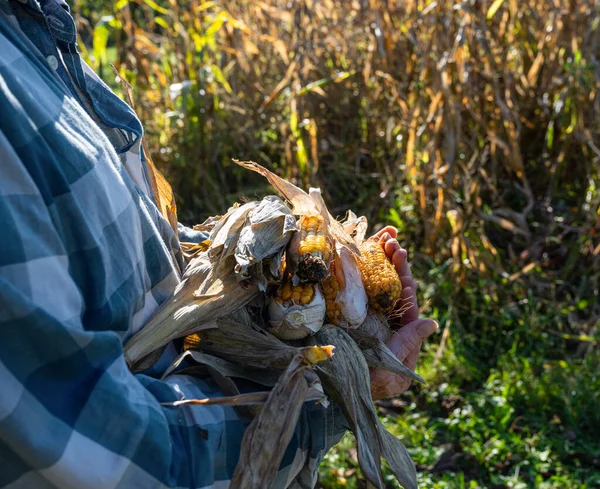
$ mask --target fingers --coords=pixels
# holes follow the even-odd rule
[[[410,287],[414,289],[416,291],[417,287],[418,289],[418,285],[417,283],[412,277],[408,276],[402,276],[404,277],[400,277],[400,280],[403,288],[407,288]]]
[[[402,266],[403,264],[407,262],[407,251],[401,248],[397,241],[394,240],[390,242],[396,244],[398,245],[393,247],[393,244],[386,243],[386,255],[390,258],[397,272],[398,268]],[[387,248],[389,248],[392,254],[387,254]]]
[[[393,334],[386,344],[401,362],[405,362],[411,353],[419,351],[423,341],[437,330],[438,326],[434,320],[430,319],[422,319],[411,322]]]
[[[393,257],[392,260],[397,272],[400,277],[403,277],[407,276],[412,277],[412,273],[409,266],[408,261],[408,254],[406,250],[400,248],[396,256]]]
[[[406,250],[401,250],[400,245],[396,239],[389,237],[391,235],[385,234],[380,240],[382,243],[387,257],[393,261],[393,258],[396,253],[400,251],[404,251]],[[386,236],[390,238],[385,241]]]
[[[411,370],[415,369],[421,346],[424,340],[437,330],[438,326],[436,322],[430,319],[425,319],[412,322],[394,334],[387,343],[392,352]],[[399,395],[406,391],[410,384],[410,379],[381,369],[377,369],[371,372],[371,386],[374,400]]]
[[[408,276],[412,277],[412,273],[408,264],[408,254],[406,250],[401,248],[396,238],[397,236],[397,230],[391,226],[387,226],[375,235],[380,241],[388,258],[391,260],[395,267],[399,277]]]
[[[418,358],[420,353],[420,349],[414,351],[409,354],[403,362],[405,366],[411,370],[415,370]]]
[[[387,233],[389,234],[391,239],[395,239],[397,236],[397,230],[395,227],[391,226],[386,226],[374,235],[375,237],[380,238],[385,234]]]
[[[403,287],[400,297],[399,303],[396,307],[401,313],[399,320],[400,325],[407,325],[419,319],[419,311],[415,288],[411,286]],[[406,278],[406,280],[413,280],[410,278]]]
[[[377,400],[397,396],[405,392],[408,388],[411,380],[384,370],[378,370],[371,372],[371,388],[373,400]]]

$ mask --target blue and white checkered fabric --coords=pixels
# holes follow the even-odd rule
[[[0,486],[15,488],[226,488],[237,462],[241,438],[248,423],[232,408],[202,406],[178,408],[161,407],[160,402],[221,395],[212,381],[176,375],[163,382],[151,375],[131,375],[123,359],[123,342],[140,329],[159,304],[169,296],[178,284],[183,260],[174,233],[156,209],[149,187],[147,171],[140,145],[142,127],[134,112],[108,89],[81,60],[76,49],[75,26],[65,3],[59,0],[0,0]],[[306,405],[279,472],[275,487],[313,487],[318,464],[325,452],[344,433],[344,421],[338,410]],[[176,355],[173,344],[164,355]]]

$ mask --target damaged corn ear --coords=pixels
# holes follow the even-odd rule
[[[315,288],[311,283],[292,285],[291,281],[285,281],[277,292],[274,299],[280,303],[283,304],[288,301],[292,301],[295,305],[309,305],[315,296]]]
[[[287,340],[302,339],[316,332],[322,327],[325,316],[326,308],[325,300],[317,285],[310,283],[301,283],[294,285],[287,279],[281,285],[270,302],[268,308],[269,321],[271,326],[271,332],[280,339]]]
[[[341,324],[342,318],[340,306],[337,301],[338,294],[340,289],[340,284],[336,276],[335,262],[332,262],[331,267],[331,274],[320,285],[324,297],[326,302],[326,314],[330,323],[338,326]]]
[[[329,272],[329,264],[331,257],[332,249],[330,237],[322,216],[318,215],[308,215],[301,217],[298,223],[299,243],[297,252],[299,256],[297,273],[300,279],[313,282],[320,282],[328,276]]]
[[[400,298],[402,287],[399,277],[392,263],[387,257],[383,248],[378,239],[372,238],[365,241],[360,245],[361,257],[359,261],[359,265],[363,282],[370,305],[373,309],[384,312],[388,312],[392,310]]]

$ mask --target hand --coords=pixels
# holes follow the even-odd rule
[[[423,341],[438,329],[438,325],[433,319],[419,319],[419,310],[416,295],[417,285],[413,278],[407,259],[407,251],[401,248],[397,240],[397,230],[393,227],[387,226],[376,234],[388,257],[393,263],[400,278],[403,287],[399,306],[404,311],[401,317],[395,320],[391,325],[399,328],[388,340],[387,345],[397,358],[409,368],[414,371]],[[397,396],[405,392],[410,384],[410,379],[381,369],[376,369],[371,372],[371,389],[373,400]]]

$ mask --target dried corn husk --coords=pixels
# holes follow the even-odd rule
[[[199,364],[213,369],[217,371],[224,377],[246,379],[258,383],[264,386],[271,387],[275,385],[281,374],[281,370],[277,369],[267,370],[262,368],[250,367],[246,365],[242,365],[225,359],[196,350],[187,350],[180,355],[168,368],[163,374],[162,379],[164,379],[171,375],[181,364],[186,358],[190,359]]]
[[[303,305],[299,305],[292,302],[281,303],[276,300],[271,299],[268,305],[269,322],[271,327],[270,332],[274,335],[281,339],[288,340],[292,340],[301,339],[315,333],[323,326],[326,310],[326,302],[320,290],[316,286],[314,289],[315,294],[313,299],[309,304]]]
[[[367,316],[368,305],[368,301],[361,277],[359,268],[354,254],[348,248],[338,245],[337,250],[335,273],[340,287],[335,300],[339,306],[341,314],[341,321],[340,326],[344,327],[353,328],[359,327],[365,320]]]
[[[215,280],[205,294],[199,294],[194,290],[185,288],[153,316],[148,324],[126,343],[124,350],[126,360],[131,369],[135,371],[140,371],[150,367],[157,359],[153,355],[148,361],[148,355],[163,348],[173,339],[192,333],[215,328],[214,318],[227,315],[247,303],[259,293],[258,285],[254,284],[240,284],[232,273],[223,280],[219,278]]]
[[[300,356],[296,356],[269,395],[263,407],[246,430],[242,441],[240,457],[231,481],[231,487],[238,489],[263,489],[271,486],[297,424],[303,404],[309,392],[308,383],[303,373],[307,366]]]
[[[180,246],[185,260],[187,265],[194,258],[198,256],[206,251],[210,245],[210,240],[207,239],[199,243],[180,242]]]
[[[278,192],[287,200],[291,203],[293,213],[298,216],[319,214],[323,216],[329,228],[329,231],[338,243],[349,248],[353,253],[360,254],[355,242],[345,231],[342,225],[332,217],[326,207],[319,190],[317,189],[311,189],[310,195],[301,189],[271,172],[257,163],[250,161],[241,161],[233,159],[233,161],[240,166],[258,173],[265,177]]]
[[[213,328],[215,319],[229,314],[247,304],[266,288],[268,277],[264,276],[263,260],[270,259],[279,260],[295,228],[295,222],[289,210],[278,197],[271,196],[259,202],[252,202],[239,206],[233,206],[212,228],[208,250],[192,259],[184,274],[183,279],[172,297],[163,304],[141,331],[132,337],[125,346],[125,355],[128,363],[134,370],[142,370],[152,365],[163,347],[172,339],[208,328]]]
[[[363,331],[355,329],[346,331],[361,349],[367,363],[370,368],[381,368],[391,372],[411,379],[421,383],[425,383],[423,379],[403,364],[381,340],[368,334]]]
[[[369,308],[365,319],[358,329],[364,332],[368,335],[380,339],[383,343],[387,343],[392,334],[392,331],[386,317],[382,313]]]
[[[236,262],[235,272],[240,279],[246,279],[252,276],[261,278],[258,285],[261,290],[266,290],[267,281],[262,272],[262,261],[267,258],[273,258],[272,268],[278,271],[282,256],[289,241],[296,231],[296,222],[290,209],[285,205],[281,199],[275,196],[267,196],[249,213],[247,225],[241,230],[234,255]]]
[[[349,210],[346,219],[342,224],[344,231],[353,238],[356,243],[359,244],[366,239],[365,238],[368,227],[367,219],[364,216],[358,217],[356,215],[353,211]]]
[[[242,365],[257,368],[283,370],[288,366],[293,357],[299,354],[309,362],[313,356],[314,350],[310,347],[295,347],[283,342],[263,329],[237,321],[228,316],[216,321],[217,328],[202,331],[198,333],[200,340],[197,346],[198,350]]]
[[[381,489],[385,487],[382,476],[380,462],[383,455],[398,480],[405,489],[417,489],[416,470],[408,452],[399,440],[387,432],[378,417],[372,402],[368,366],[359,348],[349,335],[341,328],[328,326],[321,329],[311,340],[318,344],[332,344],[336,346],[336,356],[314,367],[328,393],[340,406],[356,438],[359,464],[367,480],[377,488]]]

